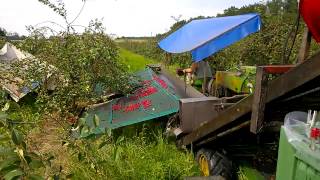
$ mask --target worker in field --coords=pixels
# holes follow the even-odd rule
[[[184,74],[187,76],[191,76],[192,78],[191,85],[195,86],[195,87],[200,89],[201,87],[201,91],[203,94],[207,94],[207,90],[208,84],[210,80],[213,76],[210,66],[208,62],[208,58],[198,62],[193,62],[190,67],[190,68],[183,69],[182,72]]]

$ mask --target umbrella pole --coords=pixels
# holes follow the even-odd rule
[[[184,75],[184,82],[185,88],[184,86],[185,94],[186,94],[187,85],[186,80],[186,72]]]

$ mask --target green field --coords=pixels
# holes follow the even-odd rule
[[[129,72],[136,72],[145,68],[147,64],[161,64],[163,63],[159,60],[156,60],[145,57],[141,55],[137,54],[125,49],[121,48],[120,51],[120,59],[123,63],[127,65],[129,69]],[[166,66],[167,70],[172,74],[175,75],[176,71],[179,67],[177,64],[173,64],[175,65]],[[191,62],[190,63],[191,65]]]
[[[146,67],[147,64],[154,64],[159,63],[154,60],[147,58],[146,58],[143,56],[136,54],[124,49],[120,49],[120,59],[123,63],[127,65],[130,72],[135,72],[141,70]]]

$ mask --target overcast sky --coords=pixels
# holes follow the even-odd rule
[[[91,19],[99,18],[103,18],[103,22],[108,34],[115,34],[118,36],[148,36],[167,31],[174,22],[175,22],[171,16],[177,17],[182,14],[181,20],[201,15],[204,16],[213,16],[231,6],[239,7],[261,1],[262,0],[87,0],[84,9],[79,17],[74,23],[86,26]],[[53,21],[58,23],[64,25],[62,18],[47,7],[36,0],[0,0],[0,26],[11,32],[17,32],[20,34],[28,35],[25,26],[32,25],[45,21]],[[69,22],[77,15],[83,4],[81,0],[64,0],[66,6]],[[57,0],[51,0],[53,3]],[[60,28],[54,27],[58,30]]]

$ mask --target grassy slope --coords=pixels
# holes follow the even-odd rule
[[[120,58],[123,62],[125,64],[129,67],[129,71],[131,72],[135,72],[141,70],[146,67],[147,64],[159,64],[159,61],[154,60],[143,56],[121,48],[120,51]],[[178,65],[172,65],[166,68],[173,74],[175,74],[176,70],[178,67]]]
[[[120,49],[120,58],[123,62],[124,63],[128,66],[130,72],[135,72],[141,70],[148,64],[156,64],[157,62],[151,59],[143,57],[143,56],[136,54],[124,49]]]

